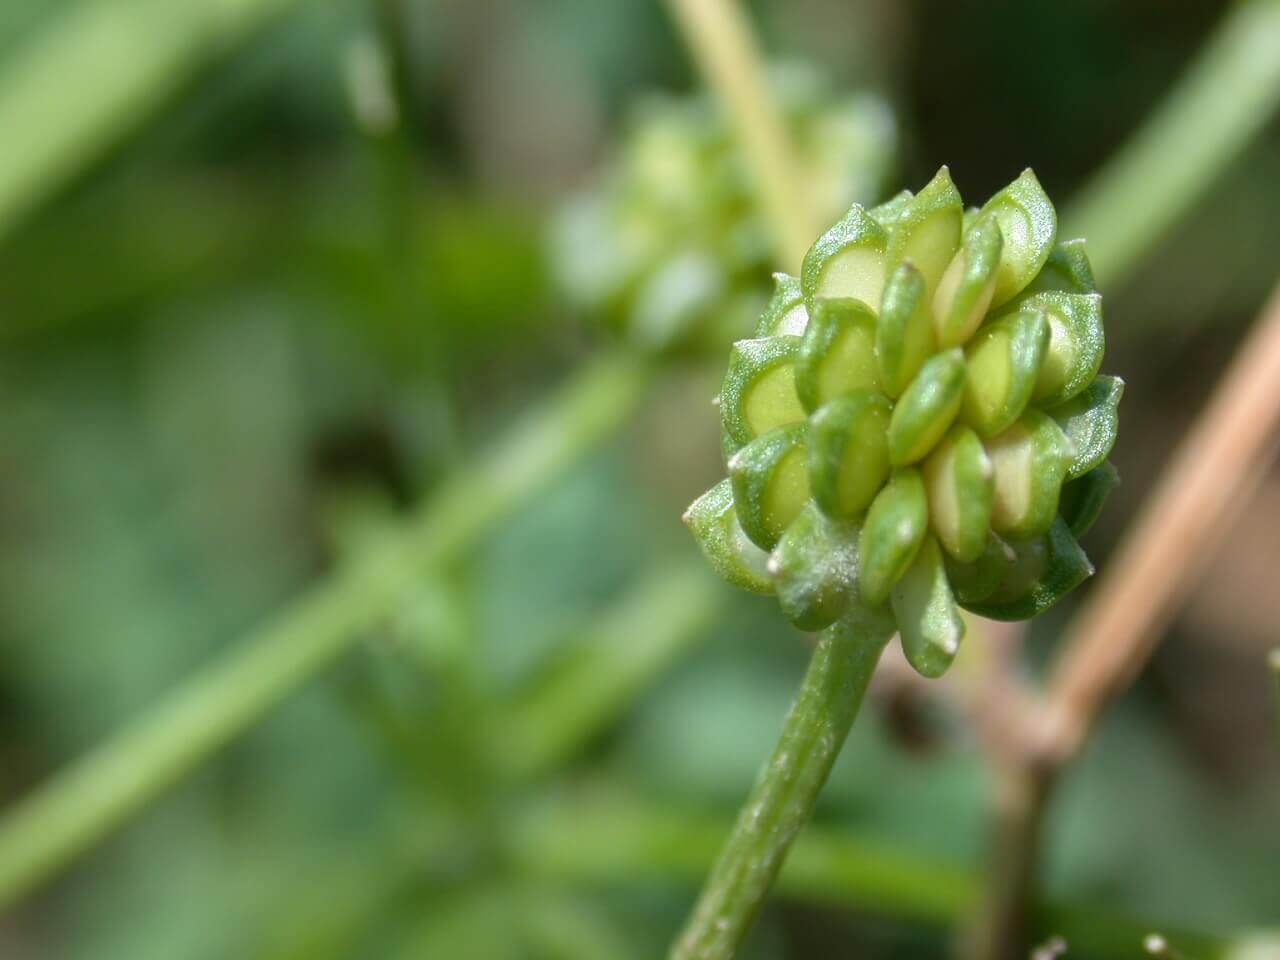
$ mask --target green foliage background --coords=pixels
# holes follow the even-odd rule
[[[178,41],[141,98],[112,113],[110,131],[0,204],[0,798],[10,802],[149,705],[400,516],[611,336],[557,295],[545,259],[545,217],[608,156],[631,101],[644,89],[691,90],[697,82],[660,6],[609,0],[261,4],[244,0],[157,6],[147,0],[7,1],[0,10],[0,190],[33,141],[4,128],[5,106],[31,83],[59,83],[69,105],[112,78],[68,57],[47,77],[27,68],[54,32],[114,9],[149,25],[137,58],[228,18],[217,40]],[[713,847],[774,737],[807,651],[767,602],[710,586],[688,603],[691,628],[611,721],[534,778],[510,784],[493,768],[518,763],[519,740],[494,723],[554,666],[601,639],[588,625],[666,568],[701,577],[679,510],[719,473],[711,397],[723,357],[666,370],[635,421],[444,575],[423,573],[421,591],[356,649],[46,889],[0,915],[0,953],[7,957],[646,957],[658,955],[687,907],[701,868],[673,822]],[[1229,546],[1219,575],[1252,583],[1242,612],[1194,601],[1140,686],[1111,713],[1054,807],[1046,888],[1052,899],[1224,935],[1278,923],[1280,754],[1262,658],[1280,612],[1266,575]],[[1149,3],[906,4],[810,0],[753,5],[768,50],[818,63],[842,85],[874,87],[897,107],[906,142],[896,188],[945,163],[980,197],[1032,163],[1053,197],[1071,197],[1177,77],[1224,6]],[[987,775],[971,734],[944,703],[884,696],[858,726],[822,799],[817,828],[932,864],[913,903],[791,889],[766,915],[751,957],[943,955],[948,941],[939,910],[981,865]],[[1109,367],[1128,381],[1117,461],[1125,481],[1088,544],[1101,563],[1274,277],[1280,218],[1280,131],[1274,123],[1124,283],[1107,288]],[[355,45],[377,36],[383,17],[403,47],[404,132],[371,136],[353,118],[344,78]],[[1034,625],[1032,661],[1043,661],[1066,610]],[[1262,496],[1247,525],[1280,530],[1280,496]],[[646,643],[645,614],[617,635]],[[72,107],[41,124],[76,124]]]

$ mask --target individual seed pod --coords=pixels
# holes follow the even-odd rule
[[[1078,539],[1084,536],[1096,521],[1108,496],[1120,484],[1118,470],[1108,461],[1104,461],[1086,474],[1064,484],[1060,499],[1060,515],[1067,524],[1073,535]]]
[[[947,167],[943,166],[928,185],[899,211],[891,227],[887,251],[886,270],[890,272],[903,262],[910,262],[919,270],[925,281],[926,289],[925,296],[928,301],[961,244],[963,209],[962,199],[951,178]]]
[[[932,309],[937,342],[944,348],[964,344],[981,325],[988,311],[996,285],[1003,246],[1003,239],[999,225],[994,217],[982,217],[965,233],[963,244],[943,273],[932,299]]]
[[[1044,266],[1019,297],[1021,299],[1038,292],[1053,291],[1068,293],[1087,294],[1097,292],[1096,282],[1087,253],[1085,239],[1074,239],[1059,242],[1054,246]]]
[[[805,409],[811,412],[830,400],[855,390],[878,391],[879,382],[875,350],[876,317],[870,308],[859,300],[849,298],[831,299],[822,298],[814,302],[811,320],[797,352],[795,374],[796,391]]]
[[[868,210],[869,215],[878,223],[887,230],[892,227],[915,195],[910,189],[905,189],[888,200]]]
[[[951,428],[922,464],[922,472],[928,503],[931,528],[949,555],[962,563],[976,562],[986,548],[992,516],[994,491],[993,467],[980,438],[971,428],[957,424]]]
[[[1032,398],[1033,402],[1045,408],[1060,404],[1081,392],[1092,381],[1099,371],[1105,350],[1101,297],[1096,294],[1073,294],[1052,291],[1035,294],[1021,302],[1021,309],[1040,309],[1045,313],[1050,325],[1050,340]]]
[[[1034,539],[1009,541],[1015,556],[1014,562],[1004,567],[1004,575],[998,587],[984,600],[964,603],[966,608],[979,615],[998,620],[1026,620],[1045,611],[1094,573],[1094,568],[1061,517],[1056,517],[1046,533]]]
[[[982,551],[974,561],[965,563],[956,560],[949,554],[944,554],[944,563],[950,584],[958,602],[967,608],[972,609],[971,605],[986,600],[1000,586],[1008,567],[1016,562],[1016,554],[1009,544],[988,530]]]
[[[805,255],[801,272],[802,289],[808,301],[821,297],[854,297],[873,307],[880,302],[884,283],[885,252],[888,238],[886,232],[861,205],[854,204],[844,217],[818,239]]]
[[[910,263],[903,263],[894,270],[886,283],[876,328],[876,357],[881,389],[891,397],[898,397],[911,382],[923,364],[935,350],[935,339],[925,297],[925,281],[919,271]]]
[[[892,405],[882,396],[866,391],[857,391],[832,400],[818,409],[810,420],[809,447],[809,473],[813,497],[830,517],[849,520],[865,511],[889,475],[889,458],[887,434]]]
[[[859,541],[859,583],[863,599],[872,606],[879,606],[887,600],[891,590],[910,565],[926,534],[928,521],[926,495],[919,471],[909,468],[895,471],[888,482],[873,501],[865,519]]]
[[[1118,433],[1118,405],[1123,394],[1124,381],[1117,377],[1098,375],[1085,390],[1064,403],[1049,410],[1049,414],[1059,425],[1074,449],[1074,456],[1067,470],[1067,479],[1072,480],[1082,476],[1100,465],[1110,453]]]
[[[697,540],[704,555],[718,574],[730,583],[756,593],[771,594],[775,592],[774,583],[768,572],[769,554],[751,542],[742,529],[735,508],[731,481],[726,478],[698,498],[686,511],[682,518]]]
[[[992,463],[995,483],[992,518],[992,530],[1007,537],[1028,538],[1039,536],[1047,531],[1057,512],[1059,495],[1066,471],[1073,455],[1069,442],[1055,421],[1039,410],[1029,409],[1013,426],[1000,434],[985,441],[985,447]]]
[[[928,678],[940,677],[953,662],[965,632],[964,623],[959,614],[944,566],[941,551],[933,537],[926,537],[911,564],[891,590],[891,604],[898,626],[903,651],[908,661],[917,672]]]
[[[1004,241],[991,305],[997,307],[1009,301],[1026,287],[1043,267],[1053,248],[1057,230],[1056,211],[1033,172],[1028,168],[1016,179],[992,197],[982,208],[983,215],[993,216],[998,224]]]
[[[809,320],[806,306],[804,302],[799,279],[782,272],[777,272],[773,274],[774,291],[761,316],[755,334],[757,338],[780,336],[801,336],[804,332]]]
[[[856,524],[833,520],[823,514],[814,503],[810,501],[783,534],[769,559],[769,567],[784,614],[799,630],[818,631],[834,622],[844,613],[852,593],[856,592],[858,536],[860,530]]]
[[[792,335],[738,341],[733,345],[728,369],[719,394],[725,454],[730,455],[748,442],[778,426],[804,420],[805,412],[796,393],[794,363],[801,339]]]
[[[807,424],[795,423],[770,430],[737,451],[728,462],[736,510],[743,530],[756,546],[772,551],[782,533],[799,514],[810,495],[805,440]]]
[[[983,436],[992,436],[1005,430],[1013,424],[1030,402],[1050,340],[1049,324],[1044,312],[1029,308],[990,323],[981,328],[965,348],[968,372],[960,418]]]
[[[958,413],[965,390],[966,366],[963,352],[957,347],[929,358],[895,405],[888,431],[890,462],[895,466],[905,466],[924,458],[947,431]]]

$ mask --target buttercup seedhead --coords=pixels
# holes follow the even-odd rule
[[[719,397],[728,477],[696,501],[684,516],[711,563],[724,578],[752,591],[776,594],[787,617],[803,630],[819,630],[843,618],[859,618],[898,630],[909,662],[925,676],[939,676],[954,658],[964,631],[958,607],[995,619],[1025,619],[1045,610],[1093,572],[1077,540],[1091,525],[1118,477],[1106,458],[1116,438],[1122,381],[1098,374],[1104,351],[1102,306],[1082,240],[1057,241],[1055,209],[1029,168],[980,208],[966,210],[945,166],[919,194],[905,192],[870,210],[856,204],[810,247],[798,278],[781,274],[753,338],[735,343]]]

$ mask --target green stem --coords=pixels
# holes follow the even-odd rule
[[[521,423],[477,465],[456,475],[402,527],[389,532],[352,563],[312,589],[256,633],[166,697],[140,719],[36,789],[0,822],[0,907],[9,904],[111,832],[191,768],[258,720],[263,714],[351,646],[364,630],[377,623],[428,569],[448,561],[551,480],[627,416],[640,397],[649,368],[623,355],[610,355],[583,370],[543,408]]]
[[[693,913],[670,954],[672,960],[730,960],[749,931],[796,835],[809,819],[834,762],[847,737],[887,637],[839,624],[823,632],[772,757],[762,770],[730,836],[719,855]]]
[[[1250,0],[1228,13],[1191,67],[1137,133],[1084,189],[1065,213],[1061,237],[1088,237],[1091,255],[1102,285],[1128,274],[1165,233],[1201,197],[1225,167],[1250,143],[1280,100],[1280,0]]]

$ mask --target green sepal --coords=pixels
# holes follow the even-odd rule
[[[889,241],[886,254],[886,272],[891,272],[900,262],[909,261],[920,271],[926,282],[926,297],[931,296],[944,272],[954,257],[961,243],[963,212],[963,201],[951,178],[947,166],[942,166],[934,177],[899,213],[889,232]]]
[[[806,442],[807,424],[801,422],[778,427],[758,437],[737,451],[727,462],[739,521],[749,539],[764,550],[772,550],[785,530],[800,512],[809,496]]]
[[[869,209],[868,213],[878,223],[887,230],[893,226],[913,198],[914,194],[911,190],[905,189],[884,202]]]
[[[1096,521],[1109,495],[1120,483],[1119,473],[1112,463],[1106,460],[1082,476],[1065,484],[1060,497],[1060,514],[1076,538],[1082,538]]]
[[[789,620],[801,630],[818,631],[836,621],[845,612],[851,596],[857,589],[857,560],[859,528],[855,524],[829,519],[810,501],[782,536],[770,557],[768,568],[773,577],[782,610]]]
[[[993,506],[994,486],[993,467],[980,438],[971,428],[957,424],[950,429],[921,466],[928,502],[931,528],[948,554],[960,562],[974,562],[981,556],[987,544]]]
[[[1042,311],[1029,308],[990,323],[981,328],[965,348],[968,372],[960,419],[983,436],[993,436],[1009,428],[1025,410],[1031,399],[1050,340],[1049,322]]]
[[[879,379],[875,352],[876,316],[870,307],[853,298],[823,298],[814,302],[811,319],[802,339],[795,361],[795,387],[800,401],[810,413],[830,400],[854,390],[879,390]]]
[[[894,406],[888,434],[890,462],[895,466],[905,466],[924,458],[947,431],[959,411],[965,388],[966,366],[963,352],[958,347],[930,357]]]
[[[966,343],[982,323],[989,309],[996,284],[1004,242],[1000,227],[994,217],[981,217],[965,235],[962,245],[940,279],[932,299],[932,310],[938,344],[945,347]]]
[[[895,269],[886,282],[876,329],[876,356],[882,390],[891,397],[898,397],[911,382],[925,361],[935,352],[936,344],[925,296],[925,281],[919,271],[910,263],[903,263]]]
[[[919,470],[909,469],[896,470],[872,503],[862,529],[859,542],[859,583],[864,600],[871,606],[879,606],[887,600],[893,587],[911,564],[926,534],[928,522],[926,496]]]
[[[1062,404],[1047,412],[1057,422],[1074,448],[1074,457],[1067,469],[1067,479],[1072,480],[1081,477],[1102,463],[1111,451],[1118,433],[1118,405],[1123,395],[1124,381],[1118,377],[1099,375],[1084,391]]]
[[[935,539],[926,536],[911,564],[891,591],[891,603],[898,626],[903,651],[908,661],[917,672],[928,678],[940,677],[953,662],[965,632],[964,622],[959,614],[943,562],[942,553]]]
[[[880,301],[884,283],[884,259],[888,236],[884,228],[873,219],[861,205],[855,203],[843,218],[821,236],[804,256],[801,272],[801,284],[806,300],[811,301],[818,297],[854,297],[873,307]]]
[[[805,332],[809,317],[798,278],[782,272],[773,273],[774,290],[760,318],[755,334],[756,338],[763,338],[786,335],[799,336]]]
[[[835,399],[818,409],[811,418],[808,442],[810,483],[815,501],[830,517],[847,520],[854,518],[866,509],[883,485],[889,473],[888,430],[892,407],[885,397],[866,391],[858,391]]]
[[[1057,229],[1056,211],[1032,170],[1028,168],[1016,179],[992,197],[982,208],[983,215],[993,215],[999,225],[1004,241],[991,304],[997,307],[1007,302],[1028,286],[1047,261],[1053,248]]]
[[[768,573],[769,554],[751,542],[742,529],[737,517],[731,481],[727,477],[692,503],[682,518],[697,540],[702,551],[716,573],[731,584],[759,594],[775,593],[774,583]]]
[[[1036,292],[1057,291],[1068,293],[1088,294],[1097,292],[1096,280],[1087,253],[1084,238],[1059,242],[1054,246],[1044,266],[1020,296],[1025,297]]]
[[[949,555],[944,555],[944,562],[952,589],[959,603],[971,609],[973,604],[982,602],[989,598],[1001,584],[1009,566],[1016,562],[1016,556],[1009,544],[989,530],[982,551],[974,562],[962,563]]]
[[[779,336],[737,341],[732,348],[727,372],[719,393],[722,422],[722,438],[725,455],[729,456],[746,444],[774,427],[803,420],[805,412],[795,391],[794,376],[794,361],[801,342],[799,337]]]
[[[1032,398],[1037,405],[1049,407],[1062,403],[1081,392],[1098,375],[1105,349],[1101,295],[1095,294],[1075,294],[1050,291],[1034,294],[1020,303],[1020,309],[1040,309],[1046,314],[1050,327],[1050,340]]]
[[[1070,444],[1057,422],[1037,409],[1028,409],[1012,427],[995,437],[987,439],[984,444],[993,467],[995,487],[991,528],[1002,536],[1020,538],[1035,537],[1047,532],[1057,512],[1059,496],[1067,467],[1073,456]]]
[[[1044,612],[1094,573],[1094,568],[1063,519],[1057,516],[1046,535],[1034,539],[1009,542],[1015,555],[1015,561],[1005,568],[1005,577],[986,600],[962,603],[971,612],[996,620],[1025,620]]]
[[[965,209],[962,220],[962,240],[967,237],[980,218],[982,212],[980,208],[976,206],[970,206]]]

